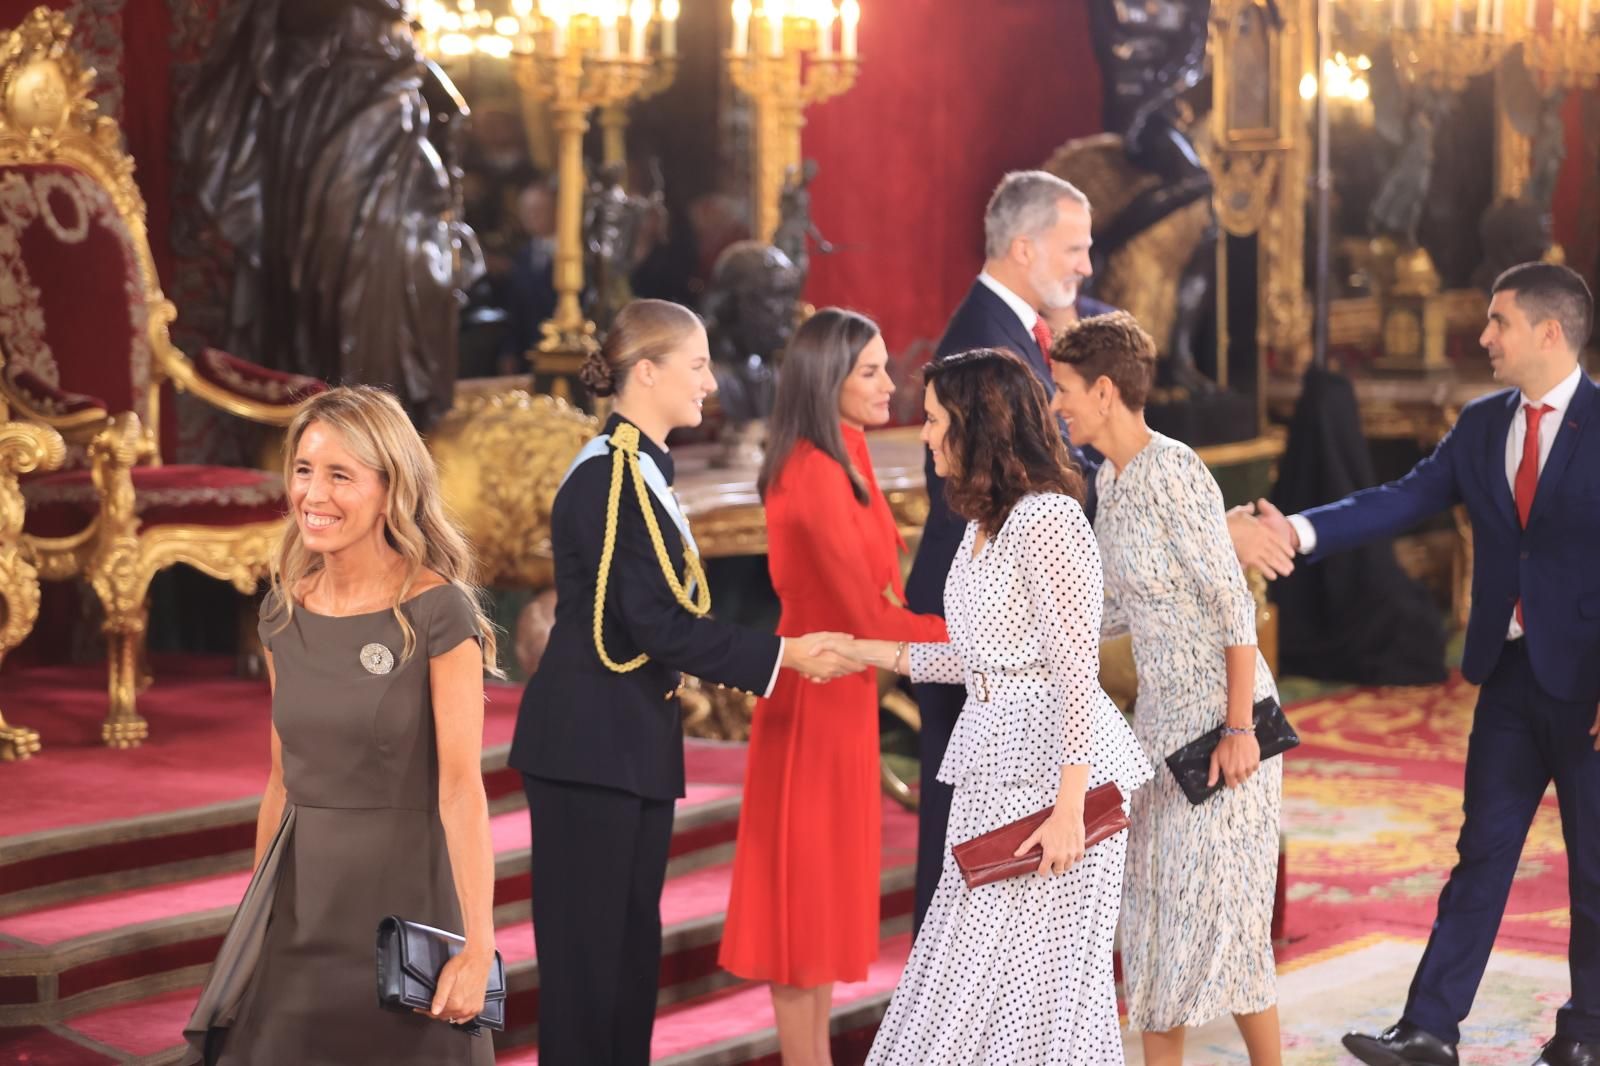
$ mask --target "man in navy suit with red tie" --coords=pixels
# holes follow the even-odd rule
[[[1468,1014],[1491,953],[1525,838],[1549,782],[1555,782],[1569,864],[1571,997],[1557,1014],[1555,1036],[1544,1046],[1534,1066],[1600,1066],[1600,657],[1600,404],[1578,358],[1593,328],[1593,297],[1579,274],[1563,266],[1529,262],[1509,269],[1496,280],[1482,341],[1497,380],[1511,387],[1470,403],[1433,453],[1402,478],[1285,519],[1265,504],[1266,520],[1299,551],[1315,559],[1373,539],[1394,535],[1455,504],[1467,506],[1474,536],[1472,604],[1462,662],[1464,679],[1481,686],[1468,747],[1458,861],[1439,899],[1437,916],[1400,1021],[1379,1035],[1347,1033],[1344,1046],[1371,1066],[1457,1066],[1460,1023]]]

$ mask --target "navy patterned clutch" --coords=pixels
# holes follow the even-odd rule
[[[1216,784],[1208,784],[1211,756],[1221,739],[1223,727],[1219,726],[1190,742],[1168,756],[1165,762],[1192,805],[1199,805],[1225,785],[1220,775]],[[1260,749],[1260,756],[1263,761],[1299,745],[1300,739],[1288,721],[1276,699],[1267,696],[1253,707],[1254,730]]]

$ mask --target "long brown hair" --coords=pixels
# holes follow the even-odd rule
[[[306,430],[315,422],[335,430],[356,459],[379,474],[388,494],[384,533],[386,541],[404,559],[405,575],[392,607],[404,637],[402,661],[415,649],[416,636],[401,607],[426,567],[467,593],[475,612],[486,672],[502,677],[497,665],[495,631],[481,610],[474,580],[475,562],[471,545],[445,510],[435,463],[395,396],[382,389],[363,385],[329,389],[305,401],[291,422],[286,435],[283,476],[285,485],[292,483],[297,447]],[[271,584],[286,628],[296,604],[293,593],[304,579],[324,569],[323,556],[305,547],[295,515],[287,515],[281,539],[271,565]]]
[[[1001,349],[979,349],[946,356],[927,365],[923,374],[949,419],[943,446],[949,470],[945,484],[945,501],[953,513],[978,523],[988,536],[997,534],[1016,502],[1029,493],[1058,492],[1083,502],[1085,483],[1062,438],[1058,423],[1049,410],[1044,387],[1017,355]]]
[[[763,500],[799,440],[806,440],[845,469],[858,502],[865,504],[870,500],[865,480],[847,455],[840,427],[839,392],[864,348],[880,334],[877,325],[861,314],[830,306],[816,312],[799,327],[786,350],[769,427],[765,456],[758,480],[758,490]]]

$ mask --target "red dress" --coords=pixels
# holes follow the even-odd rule
[[[800,987],[864,980],[878,953],[881,846],[881,812],[876,675],[870,670],[819,685],[790,670],[782,672],[771,697],[757,702],[751,734],[730,901],[718,962],[741,977]],[[904,548],[886,501],[877,487],[863,431],[842,428],[848,455],[867,482],[870,498],[865,506],[856,500],[846,470],[807,441],[801,441],[783,466],[766,499],[770,573],[783,607],[778,632],[790,638],[818,630],[881,639],[935,642],[947,640],[944,622],[936,616],[918,615],[890,601],[904,602],[898,555]]]

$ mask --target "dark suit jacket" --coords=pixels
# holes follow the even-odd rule
[[[1010,306],[980,280],[975,280],[961,304],[956,308],[936,348],[935,358],[979,348],[1007,349],[1020,356],[1042,381],[1048,397],[1055,391],[1047,356]],[[943,479],[934,472],[931,454],[925,454],[925,474],[930,510],[906,586],[908,607],[915,612],[943,615],[944,586],[951,562],[964,534],[967,521],[951,513],[944,502]],[[1069,448],[1090,486],[1085,510],[1092,518],[1094,473],[1099,457],[1091,457],[1069,444]]]
[[[558,599],[555,624],[539,667],[523,694],[508,764],[533,777],[610,787],[652,799],[670,799],[684,793],[683,745],[680,708],[674,694],[681,670],[706,681],[758,693],[765,692],[780,654],[779,637],[709,618],[697,618],[679,605],[667,585],[646,528],[631,478],[625,478],[621,493],[615,551],[608,580],[602,633],[611,660],[622,663],[643,651],[650,658],[640,669],[616,674],[600,662],[593,637],[593,611],[612,466],[610,451],[581,465],[558,492],[552,511],[552,543]],[[649,497],[675,572],[683,574],[683,545],[676,527],[662,505]],[[669,455],[641,435],[641,450],[650,453],[670,482],[674,469]],[[623,420],[613,414],[605,429],[609,432]]]
[[[1568,407],[1540,477],[1526,530],[1521,527],[1505,468],[1505,444],[1514,418],[1519,417],[1520,390],[1504,390],[1467,404],[1454,427],[1431,454],[1404,477],[1303,513],[1317,532],[1315,559],[1377,537],[1393,535],[1456,503],[1466,504],[1474,537],[1471,611],[1461,669],[1466,680],[1479,685],[1491,674],[1503,647],[1515,602],[1522,598],[1528,655],[1540,686],[1561,700],[1600,702],[1600,566],[1595,565],[1595,546],[1600,543],[1600,444],[1595,385],[1584,375]]]

